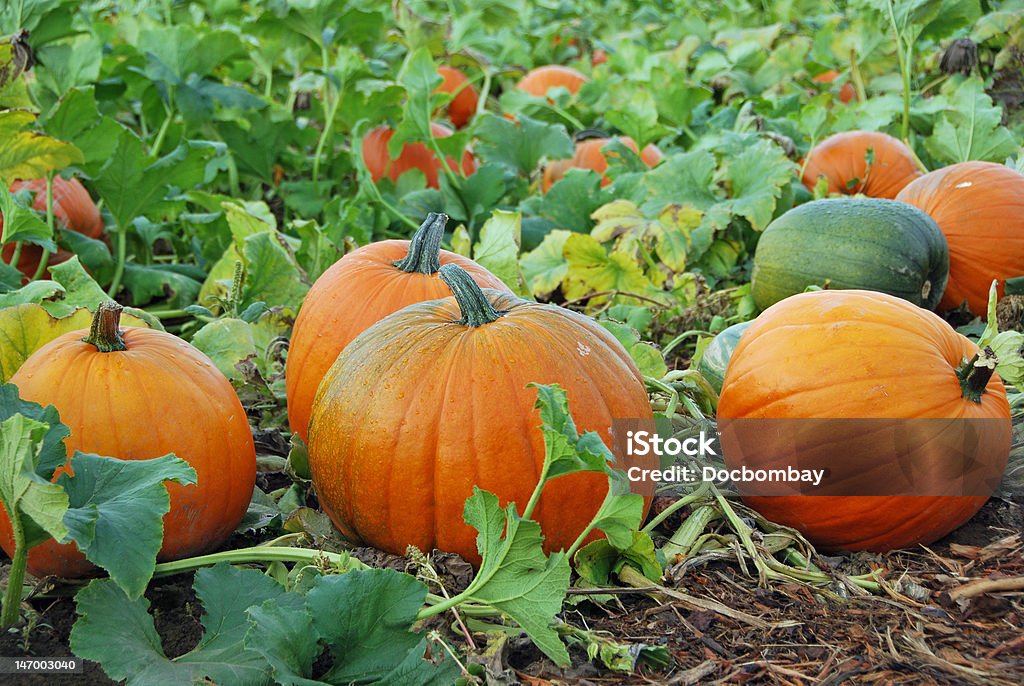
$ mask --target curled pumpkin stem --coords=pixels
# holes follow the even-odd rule
[[[408,273],[416,272],[426,274],[433,274],[438,272],[440,268],[439,261],[442,237],[449,217],[442,213],[429,213],[424,221],[411,239],[409,250],[405,258],[393,263],[396,268]]]
[[[454,264],[449,264],[440,268],[439,275],[442,280],[452,290],[462,315],[461,324],[475,327],[494,322],[505,313],[495,310],[480,287],[465,270]]]
[[[81,340],[96,347],[98,351],[103,353],[128,350],[119,328],[120,317],[123,307],[114,301],[106,301],[100,303],[92,321],[89,336]]]
[[[998,361],[997,357],[991,347],[986,346],[969,361],[963,363],[957,373],[964,398],[976,403],[980,403],[988,383],[995,371]]]

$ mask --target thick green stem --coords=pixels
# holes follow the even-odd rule
[[[19,513],[8,513],[11,524],[15,548],[8,576],[0,619],[0,626],[5,629],[14,625],[19,618],[19,609],[22,598],[22,590],[28,555],[28,551],[25,541],[24,529]]]
[[[473,327],[477,327],[492,323],[505,314],[494,309],[479,286],[465,270],[454,264],[448,264],[439,269],[439,277],[450,287],[462,314],[461,324]]]
[[[16,268],[20,260],[20,258],[23,248],[23,241],[16,241],[14,245],[14,249],[11,256],[10,260],[8,262],[9,265]]]
[[[992,349],[986,346],[970,360],[963,363],[957,371],[957,375],[962,389],[962,397],[970,401],[980,404],[982,396],[985,392],[987,384],[994,373],[998,360]]]
[[[89,336],[81,340],[96,347],[98,351],[104,353],[128,350],[119,330],[119,321],[123,306],[110,300],[99,304],[98,308],[93,318]]]
[[[115,296],[120,288],[124,273],[127,256],[127,231],[128,227],[119,225],[116,237],[117,260],[114,274],[107,292],[108,296],[112,298]]]
[[[403,272],[432,275],[438,272],[440,268],[440,253],[442,237],[449,217],[442,213],[429,213],[424,221],[410,240],[409,250],[405,258],[391,263]]]
[[[54,215],[53,182],[53,174],[51,171],[46,178],[46,206],[47,224],[50,230],[52,236],[55,230]],[[50,252],[43,249],[36,271],[32,277],[33,281],[40,279],[46,270],[49,262]]]
[[[901,126],[901,139],[909,145],[910,105],[910,73],[912,45],[906,44],[902,33],[895,17],[893,0],[888,1],[888,10],[890,21],[896,40],[898,62],[903,84],[903,112]]]

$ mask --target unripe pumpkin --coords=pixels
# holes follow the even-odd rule
[[[796,294],[765,310],[746,330],[733,352],[720,396],[718,418],[725,460],[729,468],[781,469],[828,463],[827,487],[849,493],[766,495],[741,491],[745,502],[772,521],[796,528],[822,549],[885,551],[933,542],[969,520],[992,494],[979,492],[978,483],[997,485],[1007,463],[1012,437],[1009,405],[1002,381],[978,356],[978,347],[933,313],[894,296],[869,291],[829,290]],[[973,460],[970,490],[959,481],[967,472],[950,475],[966,456]],[[913,491],[901,488],[879,496],[891,484],[906,484],[908,470],[916,474]]]
[[[496,494],[503,505],[513,501],[523,510],[535,487],[546,456],[535,392],[528,383],[559,384],[566,391],[569,409],[579,431],[596,431],[609,446],[613,419],[620,418],[654,420],[641,374],[623,346],[593,319],[554,305],[531,302],[479,286],[458,265],[445,265],[439,273],[456,295],[407,307],[373,325],[346,347],[320,384],[310,424],[309,463],[319,501],[337,527],[348,537],[400,555],[412,544],[423,550],[442,549],[479,564],[474,530],[463,521],[463,505],[476,486]],[[547,552],[569,548],[591,520],[608,491],[607,477],[591,471],[559,477],[548,483],[532,516],[542,527]]]
[[[839,193],[847,195],[862,194],[870,197],[892,199],[909,183],[922,174],[910,149],[901,141],[885,133],[866,131],[850,131],[829,136],[811,150],[805,163],[802,181],[809,190],[813,191],[820,177],[824,176],[827,180],[829,193]],[[874,160],[868,165],[869,151]]]
[[[441,171],[441,163],[433,151],[422,142],[408,143],[404,145],[397,159],[391,159],[388,149],[389,142],[395,131],[387,126],[378,126],[364,136],[362,153],[364,161],[375,183],[386,177],[396,182],[401,175],[411,169],[418,169],[425,175],[427,186],[431,188],[439,188],[438,176]],[[462,154],[461,171],[467,177],[476,171],[476,161],[469,149]],[[453,134],[452,130],[441,124],[434,122],[430,124],[434,138],[444,138]],[[460,171],[460,165],[449,156],[446,161],[451,170]]]
[[[989,290],[993,280],[999,279],[999,295],[1003,295],[1005,279],[1024,276],[1024,175],[1007,166],[989,162],[971,161],[956,164],[931,172],[913,181],[900,192],[896,199],[918,207],[933,218],[948,240],[950,261],[949,280],[938,308],[942,310],[954,309],[966,301],[971,313],[986,317]]]
[[[358,335],[384,317],[414,303],[445,297],[451,293],[436,273],[441,265],[453,263],[463,267],[481,286],[508,291],[500,279],[470,259],[440,248],[448,216],[431,213],[411,240],[389,240],[372,243],[344,256],[321,275],[307,294],[294,325],[286,366],[286,393],[290,428],[305,441],[315,395],[323,377],[343,349]]]
[[[158,559],[165,561],[201,554],[217,547],[232,534],[247,510],[255,482],[255,448],[246,413],[230,383],[204,354],[174,335],[158,330],[134,327],[119,330],[120,306],[112,302],[99,305],[91,329],[64,334],[35,351],[11,378],[23,399],[56,407],[71,434],[65,441],[69,460],[75,450],[128,460],[156,458],[172,452],[196,469],[196,485],[167,484],[171,508],[164,518],[164,540]],[[29,550],[28,570],[35,575],[80,576],[94,569],[73,543],[61,544],[52,539]],[[13,537],[8,516],[0,509],[0,544],[8,554],[13,554]]]

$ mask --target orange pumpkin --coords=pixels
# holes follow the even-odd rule
[[[569,161],[559,160],[553,161],[545,167],[542,179],[542,190],[546,193],[554,183],[563,177],[568,170],[572,168],[591,169],[602,175],[601,185],[606,186],[611,183],[611,179],[604,175],[609,163],[601,150],[612,141],[607,138],[594,138],[577,142],[574,157]],[[639,154],[642,161],[649,167],[655,167],[663,158],[663,154],[655,145],[649,144]],[[631,137],[623,136],[618,139],[632,150],[638,152],[637,144]]]
[[[172,560],[204,553],[223,543],[239,524],[250,502],[255,481],[255,447],[246,414],[232,386],[207,357],[180,338],[162,331],[133,327],[119,330],[120,305],[112,302],[100,304],[90,331],[67,332],[34,352],[11,378],[23,399],[57,407],[61,420],[71,431],[65,442],[69,459],[75,450],[129,460],[149,459],[172,453],[189,463],[197,473],[197,485],[167,484],[171,509],[164,518],[164,540],[158,559]],[[52,539],[29,550],[28,570],[36,576],[54,575],[72,577],[89,573],[93,568],[73,544],[60,544]],[[9,519],[0,507],[0,544],[8,554],[13,554],[13,538]]]
[[[822,465],[829,469],[821,494],[770,495],[763,485],[740,487],[744,500],[770,520],[799,529],[812,543],[826,549],[883,551],[933,542],[967,521],[985,502],[1005,470],[1012,437],[1009,407],[1004,386],[991,368],[969,364],[979,348],[933,313],[884,293],[850,290],[827,290],[794,295],[765,310],[749,327],[734,350],[724,381],[717,414],[725,460],[730,468],[770,469]],[[965,454],[974,460],[969,488],[962,467]]]
[[[415,304],[378,322],[345,348],[324,379],[316,398],[310,428],[309,463],[319,502],[345,536],[400,555],[410,543],[426,551],[437,547],[479,564],[474,530],[463,521],[463,506],[475,486],[495,493],[503,505],[514,501],[522,511],[534,489],[546,455],[534,390],[527,383],[560,384],[564,389],[578,431],[597,431],[609,446],[613,418],[653,418],[642,377],[624,347],[593,319],[557,306],[526,301],[506,293],[482,289],[455,264],[440,269],[456,297]],[[569,548],[590,521],[607,493],[607,478],[599,473],[576,473],[549,482],[531,518],[541,523],[548,552]]]
[[[828,137],[812,149],[806,160],[802,180],[803,184],[813,192],[819,178],[823,176],[828,180],[828,192],[851,195],[860,193],[872,197],[894,199],[902,188],[921,175],[912,151],[901,141],[884,133],[864,131],[850,131]],[[868,150],[873,151],[873,161],[869,166],[867,160]]]
[[[439,248],[448,216],[431,213],[411,240],[388,240],[369,244],[346,255],[322,274],[307,294],[294,325],[286,365],[286,391],[290,429],[305,441],[315,394],[322,379],[342,350],[363,331],[384,317],[412,304],[447,296],[450,292],[437,275],[440,265],[454,263],[468,270],[481,286],[507,291],[507,287],[494,275],[468,258]]]
[[[385,125],[372,129],[363,139],[363,159],[374,181],[387,177],[396,182],[402,174],[411,169],[419,169],[425,175],[428,188],[437,188],[441,164],[434,152],[423,143],[406,143],[397,159],[392,160],[389,155],[388,144],[395,131]],[[462,155],[461,170],[464,175],[469,176],[476,170],[476,162],[471,152],[467,149]],[[431,123],[432,134],[436,138],[443,138],[452,135],[451,129],[439,123]],[[445,160],[451,170],[458,171],[461,167],[450,157]]]
[[[547,65],[530,70],[517,84],[517,88],[537,97],[545,97],[549,89],[560,87],[567,89],[572,95],[578,93],[583,84],[589,80],[586,76],[574,69],[559,65]]]
[[[1024,175],[1004,165],[987,162],[970,161],[956,164],[931,172],[912,182],[897,195],[897,200],[916,206],[931,216],[945,235],[949,246],[950,264],[949,282],[938,306],[940,310],[954,309],[966,301],[971,312],[982,317],[986,316],[989,289],[994,278],[999,280],[999,295],[1003,294],[1005,279],[1024,275]]]
[[[103,232],[103,223],[98,209],[85,188],[77,178],[67,180],[60,176],[55,176],[53,180],[53,209],[55,219],[66,229],[81,233],[91,238],[99,238]],[[37,269],[42,255],[42,249],[37,245],[24,244],[16,266],[26,277],[31,278]],[[46,179],[36,179],[29,181],[16,181],[9,189],[13,193],[26,188],[35,193],[33,208],[41,212],[46,212]],[[48,259],[48,264],[58,264],[70,258],[72,254],[63,250],[59,250]],[[3,261],[9,261],[13,255],[15,248],[13,244],[3,245],[2,256]],[[0,231],[4,221],[0,215]]]
[[[839,98],[842,103],[847,104],[856,98],[856,93],[854,87],[851,82],[846,81],[839,90]],[[839,77],[839,72],[833,69],[820,74],[813,79],[814,83],[831,84]]]
[[[478,104],[478,94],[466,75],[460,70],[446,66],[438,66],[438,73],[443,77],[444,81],[436,90],[441,92],[454,94],[452,99],[447,106],[448,117],[456,128],[463,128],[472,118],[476,112]]]

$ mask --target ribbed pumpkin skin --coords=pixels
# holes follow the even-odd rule
[[[572,94],[578,93],[580,89],[589,79],[577,70],[559,65],[546,65],[534,69],[527,73],[517,84],[517,88],[537,97],[544,97],[551,88],[564,87]]]
[[[55,218],[64,228],[81,233],[91,238],[99,238],[103,232],[103,223],[98,209],[85,188],[77,178],[68,180],[56,175],[53,180],[53,209]],[[37,179],[30,181],[17,181],[10,186],[11,193],[27,188],[35,193],[33,208],[41,212],[46,212],[46,179]],[[42,255],[42,248],[27,243],[23,248],[16,266],[25,276],[30,277],[34,275]],[[63,250],[59,250],[48,259],[48,264],[58,264],[70,258],[72,254]],[[4,261],[9,261],[15,249],[13,244],[3,246],[2,257]],[[3,219],[0,215],[0,231],[3,226]]]
[[[555,182],[562,178],[569,169],[573,168],[590,169],[602,175],[601,185],[606,186],[611,183],[611,179],[603,175],[608,167],[608,162],[601,150],[613,139],[603,138],[596,138],[577,142],[573,159],[567,161],[557,160],[552,162],[545,168],[542,180],[542,190],[546,193]],[[649,167],[653,167],[663,160],[663,155],[659,149],[652,144],[647,145],[642,151],[638,151],[637,143],[630,137],[623,136],[618,139],[630,149],[638,153],[642,161]]]
[[[1005,279],[1024,275],[1024,176],[1007,166],[995,163],[971,161],[952,165],[929,173],[911,183],[897,196],[897,200],[916,206],[933,218],[948,239],[950,258],[950,277],[939,310],[954,309],[966,300],[972,313],[986,316],[989,289],[993,280],[999,279],[999,295],[1003,294]]]
[[[71,434],[66,443],[69,459],[75,450],[123,459],[152,459],[172,452],[196,469],[197,485],[167,484],[172,509],[164,518],[165,536],[159,559],[170,560],[201,554],[225,542],[246,513],[255,482],[255,449],[246,414],[230,383],[202,353],[175,336],[161,331],[133,327],[122,330],[127,351],[101,353],[81,339],[90,333],[86,330],[61,335],[35,352],[11,378],[24,399],[56,407]],[[28,570],[35,575],[81,576],[94,569],[72,543],[63,545],[51,539],[29,551]],[[8,554],[13,554],[13,538],[7,514],[0,512],[0,543]]]
[[[794,208],[772,222],[761,235],[755,253],[752,274],[752,294],[758,307],[763,310],[787,297],[805,290],[808,285],[827,285],[832,289],[856,289],[875,290],[896,295],[923,307],[934,310],[945,288],[949,270],[949,256],[944,235],[928,215],[907,204],[889,200],[869,198],[833,198],[813,201]]]
[[[309,462],[320,504],[343,533],[389,552],[402,555],[408,545],[457,553],[478,565],[475,531],[463,522],[463,505],[475,485],[497,494],[503,505],[513,500],[522,512],[536,484],[545,454],[535,390],[527,383],[558,383],[566,390],[569,407],[579,432],[594,430],[611,446],[610,429],[614,418],[653,418],[641,375],[623,347],[595,321],[556,306],[528,302],[511,295],[484,289],[495,310],[508,312],[497,321],[475,328],[459,324],[460,312],[454,298],[422,303],[388,317],[366,331],[342,352],[320,386],[310,426]],[[568,548],[595,514],[607,491],[607,478],[596,472],[560,477],[549,482],[532,518],[541,523],[548,552]]]
[[[306,439],[314,399],[320,382],[339,354],[354,338],[381,319],[411,304],[450,296],[451,292],[437,275],[402,271],[391,263],[406,257],[411,242],[407,240],[387,240],[370,244],[347,254],[321,275],[307,294],[294,325],[286,366],[286,391],[290,429]],[[440,250],[440,265],[455,263],[468,272],[481,287],[509,291],[499,278],[471,260],[446,250]]]
[[[375,183],[386,177],[396,182],[401,175],[411,169],[418,169],[424,173],[428,188],[438,188],[438,177],[442,167],[434,152],[423,143],[406,143],[397,159],[392,160],[389,155],[388,144],[395,131],[386,126],[380,126],[373,129],[363,138],[363,159]],[[464,175],[471,175],[476,169],[475,159],[468,149],[463,154],[461,162],[461,170]],[[452,135],[452,131],[442,124],[431,123],[432,131],[435,138],[443,138]],[[453,158],[446,159],[450,169],[455,170],[460,168]]]
[[[717,334],[708,345],[704,351],[697,369],[717,392],[721,392],[723,382],[730,361],[736,347],[742,335],[749,327],[752,322],[742,322],[731,326]]]
[[[989,418],[1006,431],[991,431],[976,456],[997,480],[1005,468],[1011,441],[1010,411],[1003,384],[996,374],[989,380],[979,405],[963,398],[956,371],[963,358],[975,355],[977,347],[932,313],[888,295],[864,291],[821,291],[796,295],[763,312],[743,336],[734,353],[726,375],[718,409],[719,422],[737,418]],[[883,551],[933,542],[967,521],[988,499],[980,496],[799,496],[747,497],[745,501],[769,519],[798,529],[815,544],[826,549]],[[726,451],[726,463],[733,468],[740,466],[741,458]],[[888,454],[885,445],[879,445],[879,455]],[[747,466],[756,469],[759,465],[746,459]],[[850,456],[837,452],[836,460]],[[876,471],[879,479],[885,479],[885,473]],[[894,476],[900,467],[891,465]]]
[[[912,153],[902,141],[884,133],[864,131],[850,131],[830,136],[814,147],[808,155],[802,178],[803,184],[813,192],[820,176],[828,178],[828,193],[863,194],[870,197],[892,199],[909,183],[922,174],[916,163]],[[865,155],[870,147],[874,152],[874,161],[869,171]]]
[[[447,93],[457,93],[449,103],[447,107],[448,117],[453,125],[457,128],[462,128],[468,123],[475,113],[478,105],[478,94],[475,88],[470,84],[467,76],[459,70],[448,66],[438,66],[438,72],[445,80],[436,90]]]

